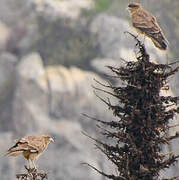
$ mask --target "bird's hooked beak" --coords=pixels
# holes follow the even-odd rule
[[[49,141],[54,142],[54,139],[52,138],[49,139],[51,140]]]

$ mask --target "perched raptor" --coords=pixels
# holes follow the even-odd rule
[[[129,12],[130,12],[133,25],[138,31],[138,32],[143,34],[149,37],[153,42],[156,47],[162,50],[166,50],[168,45],[169,44],[162,31],[160,27],[157,22],[156,18],[151,14],[145,10],[144,10],[140,4],[136,2],[133,2],[128,5]]]
[[[6,155],[11,156],[17,156],[21,154],[25,157],[24,158],[28,160],[29,162],[29,168],[36,168],[35,163],[34,165],[34,160],[36,160],[43,152],[48,146],[48,145],[51,141],[55,142],[54,141],[49,135],[40,135],[36,136],[27,136],[21,139],[17,139],[16,142],[16,144],[7,150]]]

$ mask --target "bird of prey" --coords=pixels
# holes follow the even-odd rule
[[[23,138],[19,139],[16,140],[16,144],[8,149],[5,155],[10,156],[17,156],[21,154],[25,157],[24,158],[28,160],[29,162],[29,168],[36,168],[34,161],[35,160],[39,157],[48,146],[48,145],[51,141],[54,142],[53,138],[52,138],[48,135],[39,135],[37,136],[27,136]]]
[[[144,10],[140,4],[136,2],[133,2],[129,4],[128,7],[131,17],[133,25],[137,30],[138,32],[143,34],[150,38],[156,47],[162,50],[166,50],[169,44],[162,31],[160,27],[157,22],[156,18],[151,14],[145,10]]]

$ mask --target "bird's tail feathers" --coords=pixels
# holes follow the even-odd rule
[[[159,48],[161,50],[166,50],[167,49],[169,44],[167,40],[165,39],[157,39],[151,38],[151,39],[155,46]]]
[[[9,150],[3,155],[8,156],[15,156],[13,157],[20,155],[23,151],[23,149],[12,149],[10,150]]]

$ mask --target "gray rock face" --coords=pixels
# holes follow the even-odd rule
[[[15,67],[17,63],[17,58],[13,55],[9,53],[5,52],[2,52],[0,55],[0,118],[1,127],[0,125],[0,131],[4,132],[7,131],[12,130],[13,126],[13,124],[11,120],[12,118],[12,105],[11,100],[13,95],[15,76]]]
[[[6,98],[6,94],[8,94],[8,90],[10,91],[12,87],[12,81],[14,73],[15,66],[17,62],[17,58],[11,54],[9,53],[1,53],[0,56],[0,94],[1,98]]]
[[[25,17],[29,17],[29,13],[30,7],[28,2],[24,0],[20,1],[14,0],[1,0],[0,3],[0,19],[7,24],[11,26],[15,24],[17,24],[17,20],[20,19],[22,19],[20,20],[27,18]]]
[[[21,61],[18,65],[16,71],[17,80],[16,84],[16,88],[14,96],[13,107],[13,119],[17,133],[21,136],[27,133],[28,132],[36,131],[40,128],[37,119],[43,119],[44,118],[40,115],[47,111],[47,96],[41,87],[39,83],[40,83],[40,77],[44,75],[46,73],[45,72],[42,61],[39,55],[37,54],[30,54],[22,59]]]
[[[114,16],[110,16],[105,14],[100,14],[102,15],[97,16],[91,24],[91,26],[90,28],[92,33],[97,34],[98,42],[99,42],[101,51],[103,56],[107,58],[119,59],[121,57],[121,53],[124,47],[125,48],[130,48],[132,49],[134,44],[131,44],[128,38],[127,39],[125,35],[121,35],[126,31],[129,31],[130,27],[128,23],[125,21],[121,19]]]
[[[8,27],[2,22],[0,20],[0,35],[1,33],[0,40],[0,51],[1,51],[5,50],[5,46],[7,41],[9,37],[10,32],[8,31],[10,31]]]

